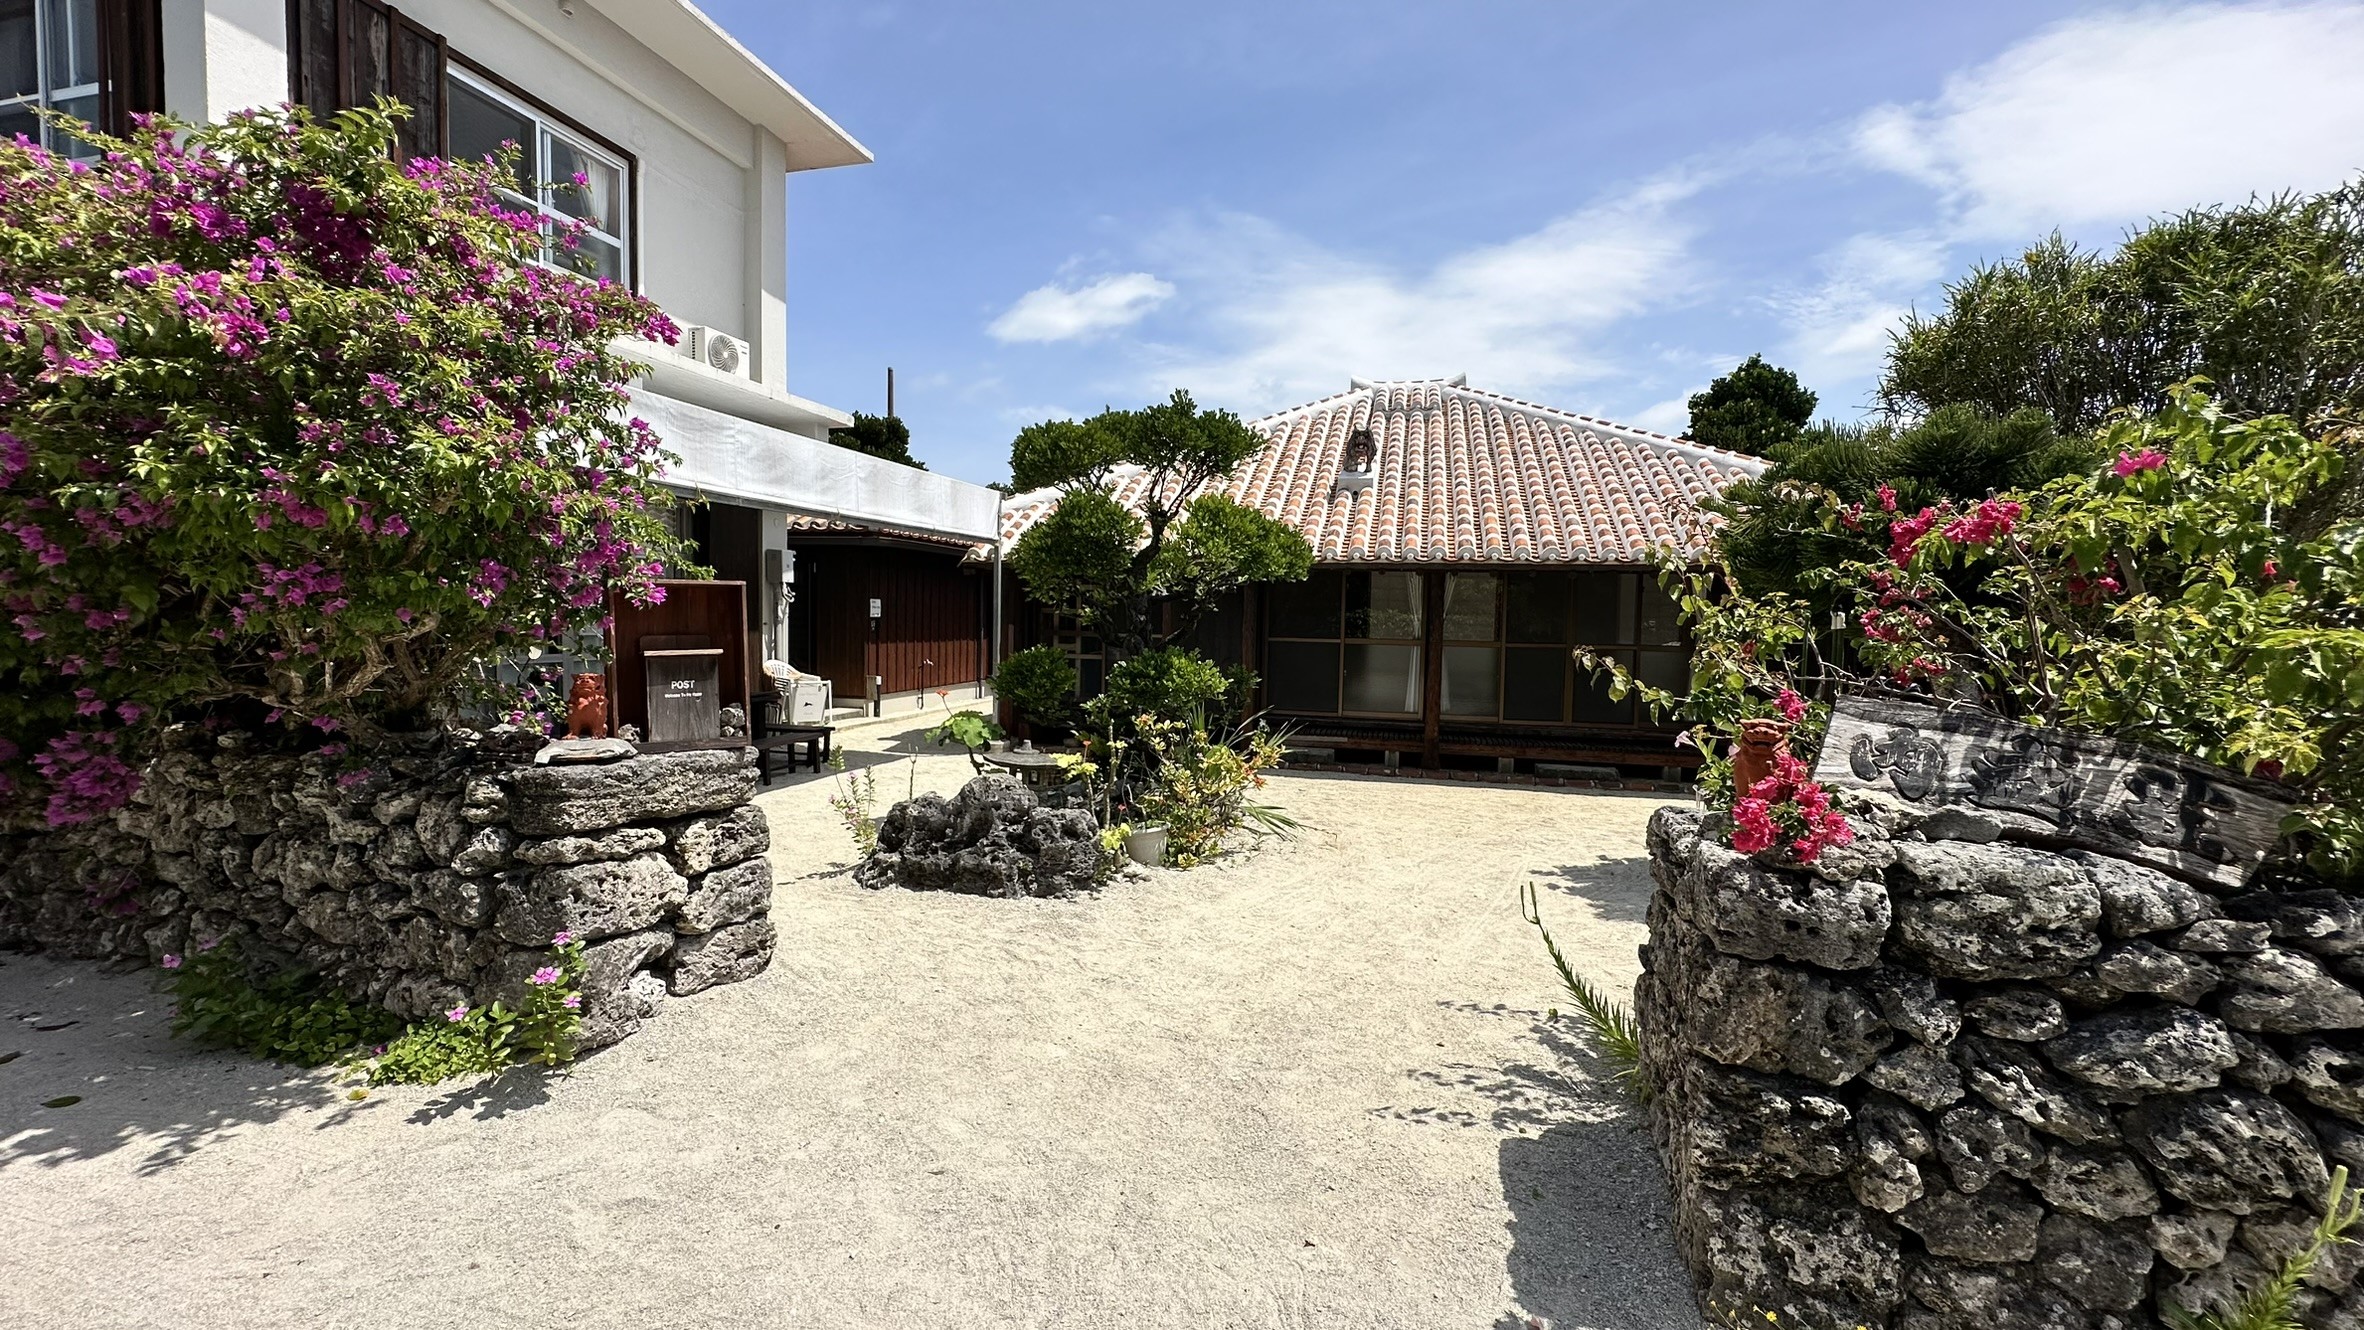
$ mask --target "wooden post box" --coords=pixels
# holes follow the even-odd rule
[[[650,742],[714,739],[720,736],[720,676],[722,648],[651,649],[643,653]]]

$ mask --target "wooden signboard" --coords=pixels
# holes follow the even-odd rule
[[[2034,819],[2059,838],[2211,884],[2239,888],[2253,874],[2276,841],[2293,802],[2284,790],[2184,756],[2108,739],[2022,725],[1973,708],[1946,708],[1901,698],[1850,695],[1838,701],[1813,774],[1826,787],[1876,790],[1926,808],[1963,804]]]

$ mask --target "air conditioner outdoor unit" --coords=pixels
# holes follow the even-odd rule
[[[692,325],[685,330],[685,350],[690,357],[721,373],[743,378],[750,377],[746,344],[741,339],[704,326]]]

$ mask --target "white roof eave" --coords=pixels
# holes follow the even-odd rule
[[[748,119],[778,137],[785,147],[789,172],[870,163],[873,153],[688,0],[586,0],[610,21]]]

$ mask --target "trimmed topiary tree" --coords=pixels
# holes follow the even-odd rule
[[[665,315],[630,291],[540,267],[539,219],[503,204],[490,167],[392,159],[393,120],[385,107],[315,123],[301,110],[245,113],[218,127],[149,122],[124,141],[85,134],[106,151],[96,164],[71,163],[20,140],[0,147],[0,591],[17,632],[0,639],[0,770],[57,825],[86,821],[127,800],[148,738],[167,722],[200,718],[302,734],[417,725],[445,712],[479,663],[546,643],[569,643],[600,621],[611,588],[644,603],[671,552],[658,439],[626,410],[632,364],[607,349],[616,337],[676,338]]]

